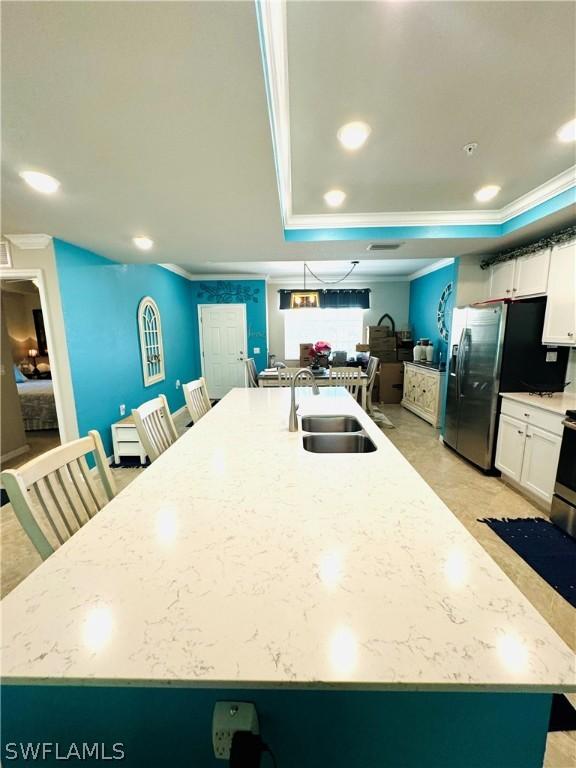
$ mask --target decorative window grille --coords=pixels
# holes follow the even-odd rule
[[[138,320],[143,371],[144,386],[149,386],[165,379],[165,375],[161,321],[159,310],[157,305],[151,297],[146,297],[141,300],[138,310]]]

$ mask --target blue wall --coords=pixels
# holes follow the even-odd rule
[[[453,283],[454,288],[447,304],[446,323],[449,330],[451,326],[451,316],[455,297],[457,268],[455,263],[411,281],[410,292],[409,319],[415,341],[421,338],[429,338],[434,345],[434,361],[437,362],[439,358],[439,353],[442,353],[442,360],[446,363],[448,344],[441,340],[437,323],[437,316],[438,304],[443,291],[449,282]]]
[[[194,311],[196,319],[196,336],[198,336],[198,319],[197,304],[243,303],[246,305],[248,350],[248,356],[255,358],[256,366],[259,371],[267,366],[267,323],[266,284],[264,280],[208,280],[191,282],[193,299],[195,306]],[[200,353],[198,344],[195,360],[200,367]],[[252,352],[256,346],[260,348],[259,355]]]
[[[100,432],[108,455],[112,453],[110,425],[120,419],[119,404],[124,403],[128,415],[132,408],[162,393],[167,395],[172,412],[184,405],[182,390],[175,387],[176,378],[186,382],[200,375],[197,333],[197,315],[192,296],[192,283],[184,278],[155,265],[126,265],[111,261],[94,253],[59,240],[54,240],[55,251],[80,436],[95,428]],[[138,335],[137,311],[140,300],[148,294],[158,303],[161,315],[164,347],[166,380],[144,388]]]

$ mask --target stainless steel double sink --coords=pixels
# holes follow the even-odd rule
[[[302,431],[310,433],[303,436],[303,445],[305,450],[316,453],[367,453],[377,451],[376,445],[364,431],[361,424],[356,418],[346,415],[313,415],[302,417]]]

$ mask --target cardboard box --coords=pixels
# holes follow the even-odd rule
[[[413,347],[402,347],[397,349],[397,357],[398,361],[405,361],[409,362],[413,361]]]
[[[357,344],[356,347],[356,352],[369,352],[370,350],[370,345],[368,344]]]
[[[299,362],[301,367],[305,367],[309,365],[312,361],[314,354],[313,349],[314,343],[301,344],[300,345],[300,351]]]
[[[376,350],[395,350],[397,347],[396,336],[390,336],[388,337],[377,337],[370,340],[369,345],[370,351],[373,352]]]
[[[380,339],[389,338],[395,338],[391,328],[387,326],[369,326],[368,342],[373,342]]]
[[[371,350],[371,354],[379,359],[380,363],[392,363],[397,362],[397,352],[394,348],[394,350]]]
[[[384,363],[380,365],[378,377],[379,383],[378,389],[379,395],[379,402],[390,404],[396,404],[401,402],[403,394],[404,364],[396,362],[394,363]]]

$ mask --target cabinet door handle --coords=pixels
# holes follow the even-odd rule
[[[526,434],[526,438],[528,439],[532,438],[532,435],[530,434]]]
[[[524,435],[524,432],[521,430],[517,430],[517,433],[520,435]]]
[[[568,332],[568,334],[566,334],[570,337],[573,337],[574,335],[574,333],[572,332]]]
[[[505,291],[506,293],[510,293],[511,292],[510,289],[506,289]]]
[[[530,417],[530,413],[524,413],[523,415],[528,418]]]

